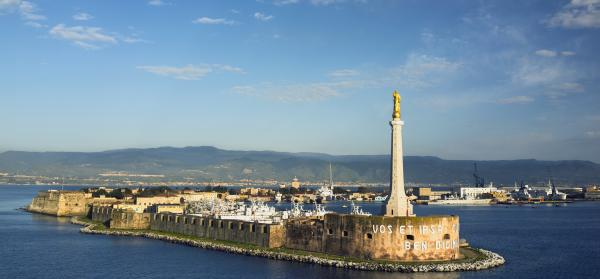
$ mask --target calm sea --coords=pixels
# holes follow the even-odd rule
[[[473,246],[480,247],[500,253],[508,260],[505,266],[489,270],[476,272],[424,274],[406,274],[352,271],[309,264],[294,263],[206,250],[142,238],[89,235],[78,233],[79,226],[69,224],[67,219],[27,213],[15,209],[28,203],[38,191],[49,188],[39,186],[0,186],[0,278],[215,278],[421,278],[600,278],[600,202],[583,202],[569,204],[561,207],[547,206],[513,206],[449,207],[415,206],[417,215],[444,214],[458,214],[461,219],[461,237],[467,239]],[[380,203],[362,203],[364,209],[373,213],[379,213]],[[342,212],[348,210],[340,204],[333,204],[328,207]]]

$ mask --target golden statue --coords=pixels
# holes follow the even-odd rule
[[[393,94],[394,100],[394,106],[393,119],[400,119],[400,107],[401,97],[396,90]]]

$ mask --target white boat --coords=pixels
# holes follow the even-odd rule
[[[353,201],[351,204],[351,207],[352,205],[350,215],[356,215],[367,216],[371,216],[372,214],[368,212],[362,210],[360,206],[355,205]]]
[[[488,205],[491,203],[492,199],[467,199],[459,198],[455,196],[449,196],[449,197],[442,199],[431,201],[426,204],[431,205]]]
[[[288,211],[284,211],[284,214],[290,218],[316,217],[320,217],[333,212],[331,211],[326,210],[324,206],[320,204],[315,203],[315,209],[313,210],[305,210],[301,204],[299,203],[292,203],[292,208]]]
[[[218,200],[213,200],[209,201],[197,201],[189,203],[185,213],[192,215],[210,217],[225,220],[235,220],[248,221],[262,223],[278,223],[288,218],[287,212],[276,211],[274,207],[269,206],[262,202],[252,202],[249,204],[242,202],[230,202]]]
[[[387,200],[388,196],[388,195],[384,196],[378,196],[374,198],[374,201],[383,202]]]
[[[334,187],[332,173],[332,166],[330,162],[329,167],[330,176],[329,180],[329,184],[328,186],[324,185],[319,188],[316,192],[317,196],[321,197],[321,201],[326,201],[335,199],[334,198],[334,193],[333,191]]]

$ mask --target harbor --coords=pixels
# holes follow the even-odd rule
[[[28,203],[37,192],[53,188],[52,186],[22,186],[0,186],[0,213],[7,218],[0,218],[0,235],[4,236],[0,242],[5,248],[2,253],[6,263],[14,267],[8,274],[27,272],[41,273],[54,270],[63,277],[73,274],[68,271],[72,260],[79,258],[89,259],[78,264],[76,274],[92,274],[117,278],[126,278],[131,266],[143,265],[147,260],[142,254],[151,254],[160,265],[150,265],[138,275],[150,278],[165,278],[177,271],[181,278],[196,278],[200,269],[205,276],[222,278],[222,269],[230,267],[233,276],[248,278],[264,278],[264,273],[274,277],[283,276],[300,277],[309,272],[328,278],[349,278],[353,279],[372,278],[415,278],[416,274],[408,274],[381,272],[365,272],[267,259],[194,248],[188,246],[138,237],[92,235],[78,233],[82,226],[70,224],[70,218],[61,218],[18,211],[13,209]],[[537,208],[499,205],[483,206],[439,206],[415,205],[415,214],[432,215],[444,213],[460,215],[463,226],[461,235],[470,241],[471,245],[498,252],[508,260],[504,266],[481,273],[438,273],[435,278],[493,278],[510,276],[521,277],[552,277],[575,276],[592,279],[599,270],[595,264],[599,259],[600,243],[588,230],[598,230],[600,202],[575,202],[560,208],[544,205]],[[335,201],[326,206],[328,210],[348,213],[347,201]],[[369,202],[356,202],[366,211],[381,215],[379,203]],[[44,260],[29,266],[14,264],[26,259],[31,252]],[[582,237],[572,241],[564,241],[564,233],[574,233]],[[541,270],[535,265],[523,264],[533,258],[539,259],[537,263],[548,267]],[[66,186],[65,190],[78,190],[82,186]],[[97,266],[109,264],[112,269],[98,269]],[[541,253],[552,253],[557,257],[543,257]],[[121,259],[115,263],[110,260],[116,254]],[[282,208],[288,208],[289,204],[282,204]],[[305,205],[305,209],[311,209],[312,205]],[[571,270],[565,270],[563,266],[570,266]],[[56,257],[57,252],[64,256]],[[497,240],[490,243],[489,238]],[[33,233],[36,237],[31,239]]]

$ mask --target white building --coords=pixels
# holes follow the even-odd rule
[[[495,192],[499,190],[490,183],[489,187],[461,187],[460,190],[460,197],[461,199],[472,200],[485,198],[483,194],[490,194],[493,192]]]

